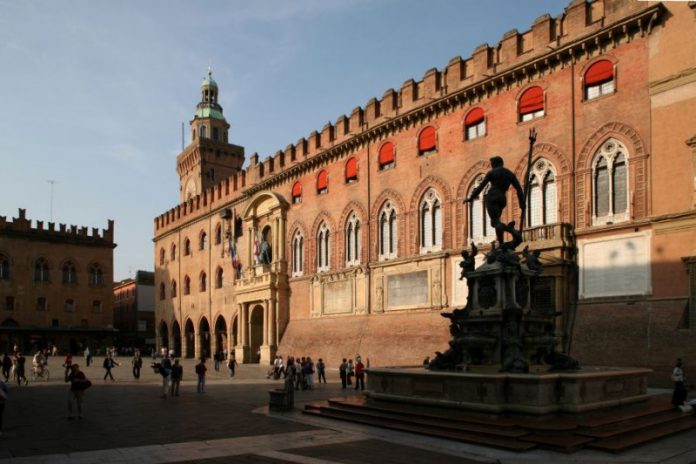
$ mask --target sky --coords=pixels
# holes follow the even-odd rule
[[[210,65],[219,87],[219,99],[230,127],[229,142],[244,146],[247,157],[258,151],[262,159],[331,122],[391,88],[398,89],[410,77],[418,81],[430,67],[441,69],[455,56],[466,58],[482,43],[496,44],[509,29],[528,30],[535,19],[545,13],[558,16],[569,1],[547,0],[285,0],[272,1],[96,0],[0,0],[0,215],[16,218],[18,208],[26,208],[29,218],[68,224],[105,228],[109,219],[115,220],[114,281],[130,277],[139,269],[154,270],[153,218],[179,203],[179,190],[175,156],[181,151],[181,123],[186,122],[186,144],[190,141],[188,124],[200,99],[200,85]],[[50,180],[54,180],[52,213]]]

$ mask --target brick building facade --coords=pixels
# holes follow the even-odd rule
[[[111,305],[113,276],[114,222],[109,220],[107,229],[100,231],[95,227],[89,233],[88,228],[36,221],[33,226],[24,209],[19,209],[19,216],[9,222],[5,216],[0,216],[0,343],[0,350],[9,351],[15,346],[24,351],[57,346],[61,353],[69,351],[75,353],[88,345],[93,350],[110,342],[113,334]]]
[[[527,134],[533,126],[539,134],[534,155],[526,245],[541,250],[546,269],[533,293],[538,302],[561,314],[557,320],[559,343],[586,364],[616,364],[654,367],[662,376],[677,355],[696,360],[687,300],[694,295],[693,264],[696,253],[696,128],[696,11],[693,3],[573,0],[560,17],[540,16],[527,32],[508,31],[496,46],[480,45],[468,59],[453,58],[443,70],[429,69],[421,81],[407,80],[399,90],[391,90],[262,161],[256,153],[242,170],[243,148],[228,143],[229,127],[217,102],[218,85],[208,76],[191,126],[192,141],[177,158],[182,203],[155,219],[155,285],[164,288],[166,298],[157,300],[158,342],[191,357],[226,348],[243,361],[268,361],[276,353],[322,357],[335,366],[341,358],[360,353],[375,365],[413,364],[447,346],[448,326],[439,313],[465,304],[467,287],[459,278],[459,251],[473,240],[485,250],[494,237],[480,200],[466,206],[463,201],[487,171],[489,157],[500,154],[521,179],[526,171]],[[520,207],[511,193],[506,220],[520,219]]]
[[[113,324],[118,333],[115,337],[115,345],[120,348],[144,348],[148,346],[154,346],[155,326],[155,301],[154,272],[138,270],[135,277],[122,280],[113,285]],[[158,296],[163,298],[163,293]]]

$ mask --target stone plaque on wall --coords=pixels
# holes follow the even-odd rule
[[[419,305],[424,306],[428,304],[428,271],[419,271],[405,274],[391,275],[387,276],[387,303],[388,307],[418,306]]]
[[[460,280],[461,270],[460,264],[463,259],[459,256],[451,259],[452,267],[452,301],[451,305],[454,307],[463,307],[466,305],[468,293],[467,278]],[[475,266],[478,267],[484,262],[484,256],[480,254],[475,257]]]
[[[323,314],[343,314],[352,312],[351,283],[349,280],[342,280],[340,281],[328,282],[324,284],[323,301]]]
[[[651,293],[650,250],[650,232],[614,237],[610,237],[579,242],[580,254],[580,298],[637,295],[643,295]]]

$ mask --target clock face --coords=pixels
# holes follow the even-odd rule
[[[193,179],[189,179],[186,185],[185,192],[185,197],[186,201],[190,200],[192,198],[196,195],[196,189],[195,182]]]

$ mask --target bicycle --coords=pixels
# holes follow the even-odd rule
[[[41,369],[39,366],[33,365],[31,375],[32,381],[36,381],[37,379],[41,378],[48,382],[50,379],[50,372],[48,367],[44,365]]]

